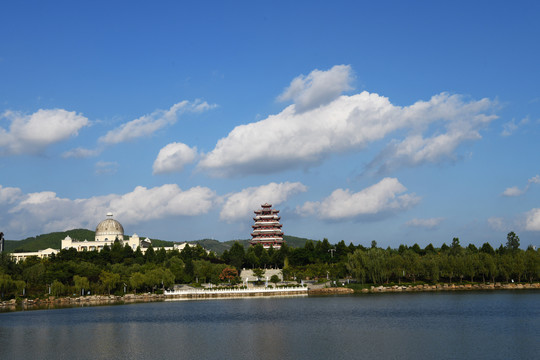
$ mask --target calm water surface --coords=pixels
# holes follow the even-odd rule
[[[0,314],[0,359],[249,359],[540,359],[540,291],[527,291],[391,294],[325,297],[275,298],[169,302],[17,312]]]

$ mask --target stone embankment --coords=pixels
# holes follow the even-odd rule
[[[324,288],[310,289],[308,293],[310,295],[330,295],[339,294],[337,295],[346,294],[350,294],[354,293],[354,290],[349,288],[339,287],[326,287],[328,288]]]
[[[14,299],[8,301],[0,302],[0,308],[10,308],[14,309],[18,306],[27,309],[53,308],[58,307],[81,306],[91,306],[111,304],[123,304],[141,302],[146,302],[163,301],[166,297],[163,295],[151,294],[127,294],[124,296],[105,295],[103,296],[99,295],[78,297],[58,297],[52,296],[41,299],[22,299],[19,303]]]
[[[393,292],[403,292],[450,291],[460,291],[483,290],[507,290],[530,289],[540,289],[540,283],[526,284],[513,284],[515,283],[507,284],[496,283],[494,284],[464,284],[460,285],[452,284],[447,284],[427,285],[429,284],[410,286],[373,286],[369,289],[365,288],[357,292],[366,293]]]

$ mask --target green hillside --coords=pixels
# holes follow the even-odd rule
[[[18,241],[10,240],[5,240],[5,252],[28,252],[42,250],[48,248],[60,249],[62,239],[69,235],[72,239],[81,241],[86,240],[92,241],[95,236],[94,231],[83,229],[74,229],[69,231],[44,234]],[[206,249],[214,252],[220,256],[225,250],[229,250],[236,241],[240,242],[246,250],[249,246],[249,239],[230,240],[223,242],[212,239],[201,239],[187,242],[199,244]],[[285,235],[284,238],[288,246],[294,248],[303,247],[308,239]],[[153,247],[173,246],[174,242],[156,239],[151,239]]]
[[[243,245],[246,250],[249,246],[249,239],[244,239],[232,240],[221,242],[217,240],[211,239],[201,239],[203,240],[189,241],[189,243],[197,243],[206,249],[214,252],[219,255],[223,254],[224,250],[229,250],[232,246],[237,241]],[[285,234],[284,239],[289,247],[296,248],[304,247],[305,243],[311,239],[290,236]]]
[[[82,241],[86,239],[93,240],[95,236],[94,231],[83,229],[74,229],[69,231],[44,234],[18,241],[7,240],[5,243],[5,248],[6,252],[29,252],[41,250],[49,248],[60,249],[62,239],[69,235],[73,239]]]

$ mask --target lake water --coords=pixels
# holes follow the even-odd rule
[[[323,297],[259,298],[153,303],[0,313],[0,359],[269,359],[540,359],[540,291],[522,291],[383,294]]]

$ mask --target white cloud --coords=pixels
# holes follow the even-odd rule
[[[414,227],[418,227],[432,229],[438,227],[440,224],[444,219],[445,218],[427,218],[423,219],[415,218],[406,223],[407,226]]]
[[[521,189],[516,186],[507,188],[503,193],[502,195],[504,196],[513,197],[522,195],[527,192],[530,188],[532,184],[540,184],[540,174],[528,179],[527,185],[522,189]]]
[[[95,165],[95,173],[99,175],[111,174],[115,174],[117,172],[118,168],[118,163],[114,162],[98,161]]]
[[[88,149],[79,147],[65,152],[62,155],[62,157],[67,158],[85,158],[97,156],[102,153],[102,149]]]
[[[395,178],[384,178],[378,183],[355,193],[349,190],[337,189],[328,197],[319,202],[307,202],[301,207],[297,209],[298,213],[305,215],[313,214],[322,219],[336,220],[347,219],[386,214],[390,212],[406,210],[420,202],[420,198],[414,194],[408,194],[398,195],[404,193],[407,189]]]
[[[192,163],[197,159],[197,148],[195,147],[191,148],[185,144],[175,142],[167,145],[161,149],[153,165],[153,173],[155,174],[177,172],[181,171],[185,165]]]
[[[528,180],[528,184],[540,184],[540,175],[537,175],[533,177]]]
[[[175,184],[169,184],[149,189],[141,186],[136,187],[134,191],[113,199],[110,203],[110,207],[129,222],[141,221],[155,219],[173,215],[178,216],[189,216],[200,215],[208,212],[212,208],[215,198],[215,193],[208,188],[199,186],[183,191]]]
[[[509,122],[503,124],[503,130],[501,133],[502,136],[509,136],[513,134],[518,128],[523,126],[529,123],[529,117],[525,117],[518,123],[516,123],[515,119],[513,119]]]
[[[175,184],[168,184],[157,187],[149,188],[138,186],[131,192],[124,194],[112,194],[84,199],[70,199],[58,197],[56,193],[48,191],[24,194],[17,188],[0,188],[0,203],[9,205],[0,208],[0,216],[3,220],[4,226],[3,232],[14,238],[18,234],[39,233],[66,230],[76,228],[94,228],[98,222],[102,220],[107,212],[112,211],[117,219],[124,225],[135,225],[143,221],[158,219],[174,216],[194,216],[204,214],[211,210],[215,205],[216,195],[211,189],[197,186],[187,190],[182,190]],[[9,189],[7,197],[5,189]]]
[[[504,196],[513,197],[522,195],[524,192],[524,190],[520,189],[519,188],[514,186],[514,187],[507,188],[503,193]]]
[[[25,153],[33,154],[41,152],[48,146],[67,139],[72,136],[76,136],[81,128],[88,125],[89,122],[87,118],[79,114],[61,109],[41,109],[30,115],[25,115],[18,112],[7,111],[1,116],[11,122],[8,130],[0,127],[0,155],[21,154]]]
[[[20,198],[22,194],[21,190],[18,188],[8,187],[4,187],[0,185],[0,205],[12,204]]]
[[[326,71],[314,70],[307,76],[302,75],[295,78],[290,85],[277,99],[281,101],[293,100],[296,112],[300,112],[307,111],[328,103],[335,99],[345,91],[352,90],[351,84],[353,76],[350,65],[337,65]]]
[[[504,218],[496,217],[492,217],[487,220],[489,226],[493,229],[499,232],[502,232],[507,230],[510,226],[505,220]]]
[[[531,210],[526,214],[526,220],[525,229],[531,231],[540,231],[540,208],[536,208]]]
[[[152,113],[126,123],[110,131],[105,135],[99,138],[99,142],[109,144],[115,144],[136,139],[137,138],[150,135],[159,130],[169,125],[175,124],[179,115],[188,112],[202,112],[216,107],[217,105],[197,100],[192,102],[185,100],[175,104],[169,110],[157,110]]]
[[[411,119],[408,136],[401,140],[394,139],[367,167],[371,169],[377,168],[379,172],[385,172],[403,166],[416,166],[428,163],[439,163],[446,160],[452,160],[456,158],[456,150],[463,142],[481,139],[479,131],[492,121],[497,116],[482,113],[493,107],[493,103],[486,99],[466,103],[461,96],[457,95],[440,94],[431,98],[429,102],[418,102],[411,106],[403,109],[405,118]],[[432,124],[438,125],[432,135],[424,136],[425,128]]]
[[[298,193],[307,191],[307,187],[298,182],[290,183],[291,182],[279,183],[272,182],[268,184],[257,187],[249,187],[237,193],[230,194],[225,196],[225,202],[220,213],[220,220],[231,221],[248,218],[253,211],[259,208],[261,204],[268,202],[275,206],[280,204],[287,200],[289,197]]]
[[[386,169],[402,165],[414,166],[429,162],[436,162],[455,157],[454,153],[460,144],[467,140],[475,140],[481,137],[479,131],[497,116],[485,114],[493,109],[494,103],[487,99],[466,102],[462,96],[443,93],[432,97],[429,101],[419,101],[408,107],[395,106],[385,97],[365,91],[351,96],[340,96],[318,107],[311,107],[301,113],[297,111],[298,103],[290,105],[277,115],[272,115],[263,120],[234,128],[225,138],[220,139],[213,150],[203,156],[197,167],[215,176],[238,176],[251,173],[270,173],[300,166],[305,167],[315,164],[332,154],[347,151],[360,150],[372,143],[394,134],[396,139],[389,139],[390,146],[370,164],[371,168]],[[280,98],[293,98],[293,94],[304,94],[288,89]],[[304,89],[300,84],[295,88]],[[429,129],[432,134],[425,134]]]

